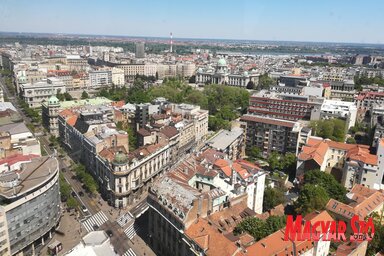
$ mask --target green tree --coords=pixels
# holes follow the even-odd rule
[[[283,163],[282,158],[280,154],[274,151],[268,157],[267,161],[271,170],[282,170],[284,166]]]
[[[67,203],[68,208],[74,209],[78,208],[79,204],[78,203],[74,197],[70,196],[67,201],[66,203]]]
[[[262,151],[261,150],[259,147],[254,146],[252,147],[248,150],[246,150],[246,155],[252,159],[256,159],[261,158]]]
[[[246,218],[239,223],[234,230],[234,234],[237,235],[246,232],[252,236],[254,237],[255,241],[258,241],[270,234],[275,232],[279,230],[285,226],[285,216],[271,216],[265,221],[260,219],[256,217],[250,217]]]
[[[249,81],[246,87],[248,89],[255,89],[255,85],[253,81]]]
[[[70,185],[67,183],[62,173],[60,172],[59,176],[60,180],[59,181],[60,187],[60,191],[61,199],[64,203],[65,200],[66,202],[69,197],[70,197],[71,189]]]
[[[268,235],[269,234],[271,234],[285,227],[286,223],[286,217],[284,216],[270,216],[266,221],[266,226]]]
[[[269,89],[270,86],[276,84],[276,81],[273,79],[269,77],[267,73],[265,73],[259,77],[259,87],[262,89]]]
[[[188,82],[191,83],[196,83],[196,77],[197,76],[193,75],[190,77]]]
[[[379,216],[378,214],[373,214],[372,216],[374,224],[375,229],[375,233],[373,238],[369,243],[368,241],[368,246],[366,255],[371,256],[375,255],[379,252],[384,253],[384,225],[382,225],[383,216]]]
[[[85,173],[85,174],[82,181],[83,181],[84,185],[86,189],[86,190],[93,194],[95,194],[96,193],[98,189],[98,185],[96,181],[94,179],[89,173]]]
[[[283,191],[277,188],[266,187],[264,191],[263,207],[263,211],[268,211],[272,209],[278,205],[283,203],[285,202],[285,198],[284,193]]]
[[[136,149],[137,149],[138,143],[137,141],[137,137],[136,133],[131,126],[128,126],[127,130],[129,143],[129,150],[132,151]]]
[[[344,186],[343,186],[330,174],[323,172],[319,170],[310,170],[304,174],[304,183],[306,184],[317,185],[323,187],[327,193],[327,194],[329,198],[333,198],[339,201],[344,202],[347,191]]]
[[[73,100],[73,97],[67,92],[66,92],[62,95],[64,95],[64,99],[67,101],[69,101]]]
[[[351,144],[356,144],[356,140],[352,137],[348,137],[350,138],[347,138],[346,143]]]
[[[303,215],[305,215],[316,210],[320,210],[324,209],[325,206],[329,200],[329,196],[328,196],[327,192],[322,186],[318,185],[309,184],[305,184],[301,190],[300,191],[298,199],[295,203],[295,207],[297,212]]]
[[[88,99],[89,97],[88,93],[85,91],[83,91],[81,97],[81,99]]]
[[[220,117],[213,116],[209,116],[208,122],[208,126],[210,130],[216,131],[222,129],[230,129],[230,125],[231,126],[229,121],[225,120]]]
[[[329,119],[325,120],[311,121],[310,126],[315,136],[319,136],[323,138],[327,138],[336,141],[343,142],[345,138],[345,133],[346,125],[345,121],[344,121],[340,119]]]
[[[254,217],[248,217],[241,221],[236,227],[234,231],[235,235],[240,234],[244,232],[246,232],[252,236],[253,236],[256,241],[258,241],[268,235],[267,231],[266,222],[258,218]]]

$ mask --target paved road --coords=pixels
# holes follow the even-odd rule
[[[147,255],[151,255],[149,247],[145,247],[145,243],[138,237],[135,238],[135,242],[128,239],[124,232],[124,229],[115,221],[118,215],[128,211],[126,210],[117,210],[107,205],[107,203],[101,199],[100,195],[92,196],[85,192],[80,181],[77,180],[71,166],[65,160],[66,156],[63,158],[58,157],[60,170],[71,187],[73,192],[76,196],[75,198],[79,201],[80,205],[84,205],[87,209],[87,212],[82,212],[83,218],[86,219],[102,211],[103,213],[108,219],[105,223],[100,226],[100,229],[105,230],[111,230],[113,234],[111,238],[111,242],[114,247],[116,252],[120,255],[126,254],[128,250],[133,248],[137,255],[142,255],[141,250],[147,251]],[[0,75],[0,85],[3,89],[4,94],[15,107],[22,117],[25,123],[28,124],[32,123],[31,119],[25,115],[23,111],[18,104],[17,97],[10,94],[8,89],[5,84],[3,79]],[[49,135],[36,137],[45,151],[50,155],[55,153],[54,149],[50,147]],[[133,209],[135,216],[140,216],[147,206],[145,196],[143,196]],[[80,191],[84,193],[83,197],[79,195]]]

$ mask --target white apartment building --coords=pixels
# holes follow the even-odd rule
[[[48,100],[50,96],[55,95],[58,93],[65,93],[66,89],[65,84],[60,79],[53,77],[34,83],[28,83],[20,85],[20,92],[23,99],[31,108],[36,108],[41,107],[41,103]]]
[[[112,83],[112,71],[110,70],[99,70],[95,71],[90,71],[89,73],[90,87],[93,88],[100,88],[110,86]]]
[[[119,68],[114,67],[111,71],[112,73],[112,84],[116,86],[123,86],[125,83],[124,70]]]
[[[337,100],[324,100],[324,101],[321,107],[321,111],[320,115],[321,119],[336,118],[340,118],[346,120],[347,129],[355,125],[357,116],[357,107],[355,103],[353,102],[349,102]]]
[[[180,113],[183,117],[184,118],[188,120],[192,120],[194,122],[195,132],[195,139],[198,144],[202,144],[205,140],[208,133],[208,110],[203,110],[198,106],[187,104],[174,104],[173,107],[173,112],[178,113]]]

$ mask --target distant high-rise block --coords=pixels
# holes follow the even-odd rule
[[[136,46],[136,50],[135,55],[136,58],[144,58],[145,56],[145,43],[143,42],[139,42],[134,46]]]

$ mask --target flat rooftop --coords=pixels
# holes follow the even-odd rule
[[[206,144],[211,147],[216,149],[221,150],[225,149],[235,141],[238,137],[242,135],[243,131],[243,129],[236,127],[230,131],[226,130],[222,130],[216,135],[212,138],[207,141]]]
[[[59,168],[57,159],[55,157],[45,156],[44,157],[34,158],[30,162],[22,164],[20,170],[13,171],[7,172],[0,174],[0,196],[11,199],[11,198],[21,196],[36,187],[43,183],[55,175]]]

